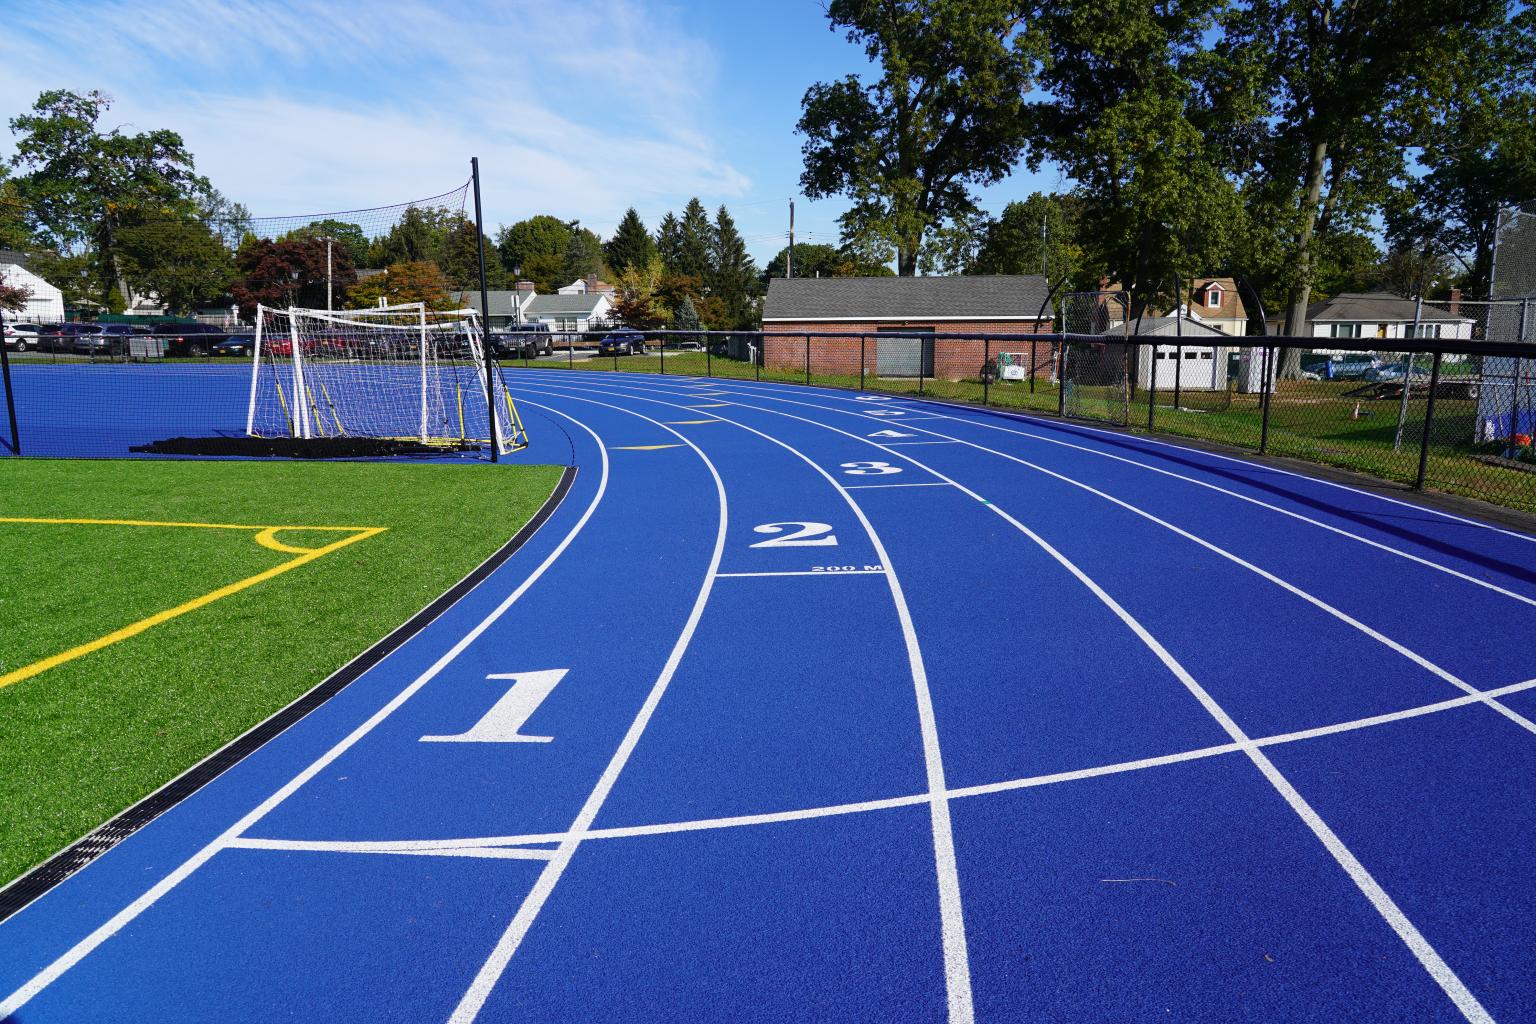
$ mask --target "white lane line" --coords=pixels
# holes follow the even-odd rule
[[[975,785],[947,790],[948,798],[954,800],[1137,771],[1235,753],[1250,748],[1264,748],[1379,726],[1467,706],[1477,701],[1475,696],[1467,695],[1389,713],[1253,739],[1248,743],[1232,742],[1151,757]],[[916,794],[776,812],[589,830],[580,837],[584,840],[619,839],[795,821],[926,804],[929,794]],[[362,852],[405,852],[431,849],[527,847],[532,844],[561,842],[569,837],[569,833],[536,833],[520,835],[468,837],[451,839],[348,841],[332,843]],[[1536,689],[1536,678],[1485,691],[1493,697]]]
[[[382,848],[344,841],[321,841],[250,838],[240,837],[228,844],[230,849],[414,856],[452,856],[493,859],[550,860],[555,854],[555,850],[531,848],[524,846],[456,846],[448,847],[423,845]]]
[[[922,487],[936,487],[949,486],[947,482],[939,481],[925,482],[855,485],[847,485],[848,490],[859,489],[899,488]]]
[[[890,446],[904,446],[923,445],[944,444],[955,443],[947,440],[927,440],[925,441],[886,441],[885,443]]]
[[[838,491],[862,525],[883,567],[901,627],[915,692],[923,749],[939,902],[949,1019],[954,1024],[970,1024],[974,1015],[967,941],[964,928],[963,910],[945,776],[931,693],[921,648],[897,572],[876,530],[848,488],[809,456],[776,437],[734,420],[722,417],[722,421],[770,441],[801,459]],[[673,403],[632,395],[633,399],[673,407]],[[581,390],[565,384],[564,390]]]
[[[692,639],[707,604],[723,555],[728,523],[728,503],[723,482],[710,458],[686,435],[636,411],[578,396],[575,400],[629,414],[661,427],[685,442],[702,459],[716,486],[719,516],[716,540],[705,576],[690,613],[660,673],[598,781],[577,814],[566,837],[558,847],[451,1015],[449,1024],[467,1024],[475,1019],[582,842],[580,835],[590,829],[660,703]]]
[[[718,573],[717,578],[774,577],[820,576],[830,577],[869,574],[884,575],[887,571],[883,569],[841,569],[836,570],[778,571]]]
[[[1493,1018],[1353,853],[1252,740],[1164,646],[1137,619],[1079,567],[1037,533],[997,505],[989,503],[985,506],[1015,527],[1082,584],[1136,636],[1221,726],[1310,830],[1469,1022],[1491,1024]],[[785,412],[753,406],[741,406],[811,424],[862,441],[953,483],[959,490],[983,501],[975,492],[912,457],[833,426]],[[1496,701],[1483,697],[1491,706],[1500,707]]]
[[[1164,528],[1261,577],[1367,636],[1465,693],[1479,695],[1482,703],[1532,734],[1536,734],[1536,723],[1493,698],[1436,663],[1322,599],[1236,554],[1124,500],[1076,479],[1014,455],[969,441],[940,434],[945,438],[1018,464],[1083,490]],[[860,439],[943,478],[942,474],[912,458],[867,438]],[[804,418],[775,410],[739,403],[739,407],[799,419]],[[857,413],[819,406],[809,406],[822,411],[858,417]],[[854,438],[859,436],[821,423],[827,428]],[[769,399],[800,406],[807,404],[781,399]]]
[[[576,523],[554,549],[518,587],[416,679],[347,736],[238,821],[103,924],[90,933],[0,1002],[0,1021],[15,1014],[22,1006],[159,900],[266,815],[395,712],[506,613],[561,556],[592,517],[606,491],[610,464],[602,438],[580,421],[548,406],[528,401],[529,406],[558,414],[585,430],[596,442],[601,458],[600,479],[593,498]]]

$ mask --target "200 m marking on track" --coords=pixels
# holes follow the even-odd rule
[[[811,567],[810,572],[815,573],[876,573],[885,571],[884,565],[837,565],[815,566]]]

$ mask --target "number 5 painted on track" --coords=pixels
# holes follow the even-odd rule
[[[427,735],[420,738],[421,742],[511,743],[516,742],[547,743],[554,739],[549,736],[526,736],[518,732],[567,673],[567,668],[529,672],[487,675],[487,679],[497,680],[510,679],[515,681],[511,687],[475,725],[465,732],[451,735]]]
[[[861,461],[840,464],[846,475],[887,475],[901,473],[902,469],[882,461]]]
[[[753,532],[763,534],[782,534],[786,528],[800,528],[795,532],[775,537],[749,545],[752,548],[790,547],[801,546],[836,546],[838,542],[829,524],[814,522],[795,521],[763,524],[755,527]]]

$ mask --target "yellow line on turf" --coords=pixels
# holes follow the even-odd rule
[[[299,526],[276,526],[261,524],[235,524],[117,519],[13,517],[0,517],[0,523],[79,525],[114,525],[139,527],[196,528],[255,531],[280,530],[337,531],[351,531],[380,530],[384,528],[349,525]]]
[[[0,688],[19,682],[142,633],[151,628],[268,580],[359,541],[370,538],[386,530],[382,527],[350,527],[354,534],[317,549],[300,549],[282,546],[273,549],[304,552],[291,560],[173,607],[149,616],[89,642],[59,653],[0,676]],[[323,529],[309,527],[297,528],[275,527],[213,527],[263,530],[257,539],[281,529]],[[127,523],[127,525],[160,525],[211,526],[204,524]],[[75,522],[95,524],[121,522],[84,520]],[[33,522],[38,520],[0,519],[5,522]],[[278,543],[269,537],[264,546],[273,547]],[[59,520],[42,520],[42,522],[66,522]]]

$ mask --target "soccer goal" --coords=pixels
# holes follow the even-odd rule
[[[468,451],[492,441],[503,455],[527,446],[526,434],[498,366],[492,364],[488,380],[478,316],[471,310],[433,311],[420,302],[400,305],[330,312],[317,309],[258,307],[246,431],[251,437],[308,439],[329,438],[373,439]]]

